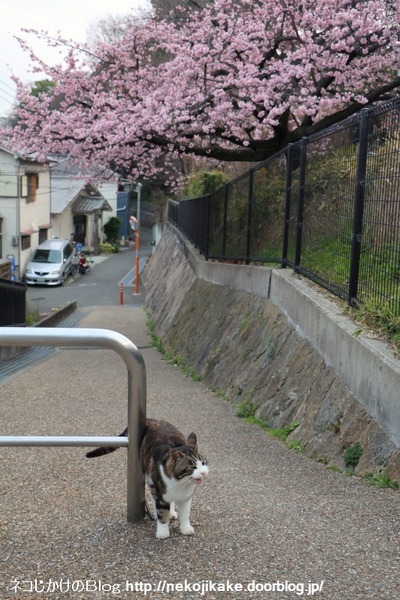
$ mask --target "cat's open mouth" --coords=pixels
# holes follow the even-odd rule
[[[203,477],[200,477],[196,478],[192,478],[192,481],[197,484],[202,484],[204,480],[204,478]]]

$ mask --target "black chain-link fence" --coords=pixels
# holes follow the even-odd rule
[[[207,259],[267,264],[277,263],[284,267],[290,267],[349,302],[373,300],[400,316],[400,96],[392,100],[361,112],[343,122],[290,146],[215,192],[200,198],[170,203],[169,218],[195,245]]]

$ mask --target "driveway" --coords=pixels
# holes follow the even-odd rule
[[[78,308],[103,305],[114,305],[120,303],[120,284],[123,283],[124,295],[124,304],[136,304],[142,301],[141,295],[134,297],[135,261],[136,252],[133,244],[128,248],[122,248],[118,254],[93,256],[93,266],[89,272],[76,278],[69,277],[63,286],[52,287],[44,286],[32,286],[27,288],[27,307],[31,312],[48,313],[53,309],[64,305],[72,301],[77,301]],[[141,237],[142,242],[139,254],[140,261],[139,266],[141,271],[152,251],[151,240],[151,230],[144,230]]]

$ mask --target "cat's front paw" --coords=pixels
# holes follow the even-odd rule
[[[170,520],[179,518],[178,517],[178,514],[176,510],[175,509],[175,504],[173,501],[170,505],[169,518]]]
[[[188,525],[182,525],[180,526],[180,530],[183,535],[193,535],[195,530],[194,529],[190,524],[186,524]]]
[[[170,535],[169,527],[168,524],[158,523],[157,525],[156,538],[159,539],[167,539]]]

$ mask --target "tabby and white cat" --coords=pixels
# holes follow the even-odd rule
[[[198,453],[196,433],[190,433],[187,438],[173,425],[165,421],[158,421],[154,419],[147,419],[145,433],[140,452],[141,462],[145,477],[153,498],[157,517],[157,523],[156,538],[163,539],[168,538],[170,534],[169,525],[170,519],[179,517],[180,532],[186,536],[193,534],[194,530],[190,523],[190,514],[192,497],[197,486],[203,482],[209,471],[206,460]],[[89,458],[96,457],[113,452],[117,448],[98,448],[85,454]],[[127,436],[127,428],[120,436]],[[175,513],[175,505],[179,514]]]

